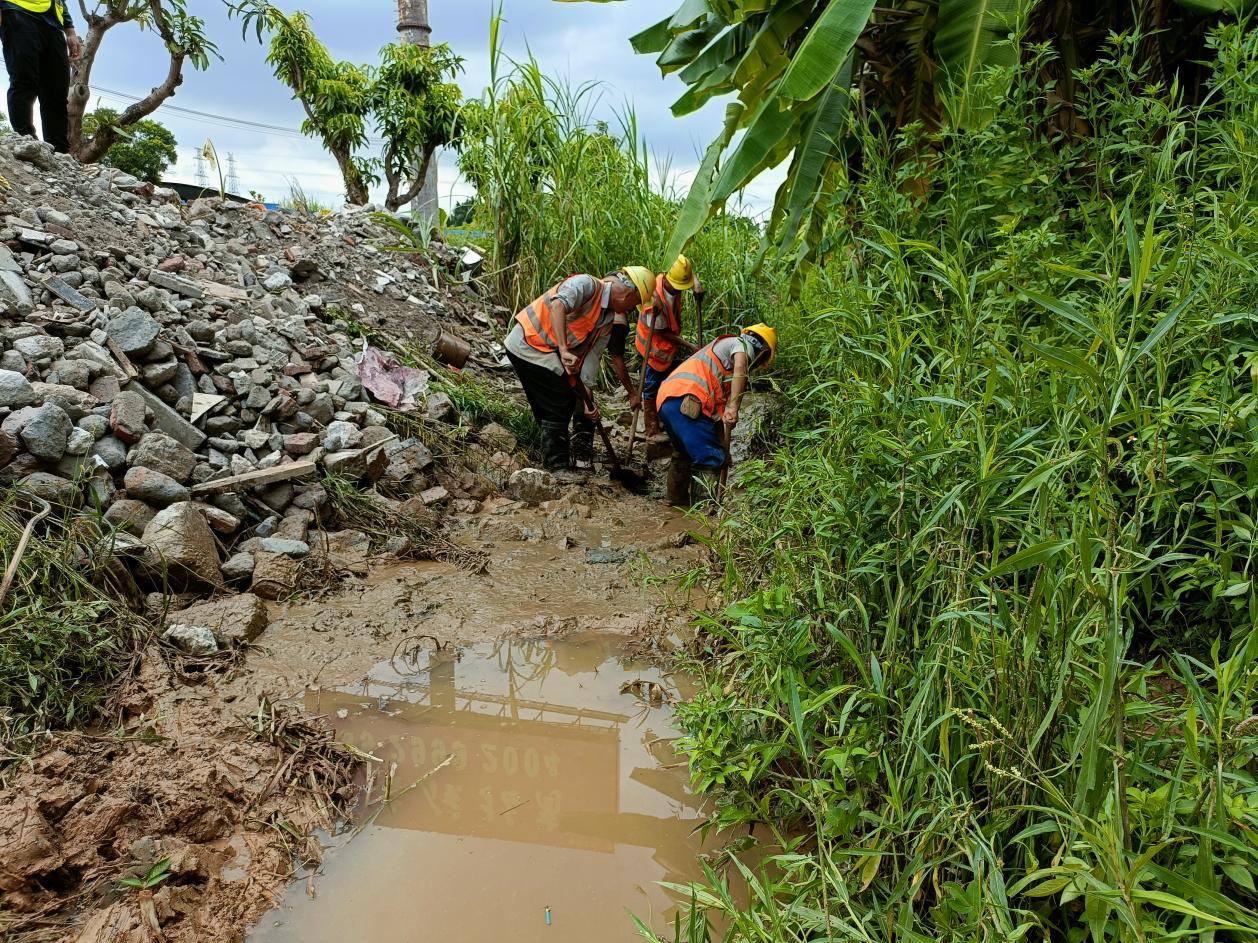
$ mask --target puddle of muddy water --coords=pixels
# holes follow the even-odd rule
[[[676,736],[668,703],[646,704],[653,681],[675,697],[680,682],[647,665],[618,657],[612,640],[588,637],[546,642],[507,641],[475,645],[457,654],[421,652],[414,661],[383,664],[353,690],[308,692],[304,707],[332,719],[339,737],[384,761],[362,832],[327,853],[311,900],[304,881],[291,886],[280,908],[265,917],[249,939],[254,943],[400,943],[431,939],[457,943],[488,941],[628,941],[638,939],[629,912],[662,933],[672,923],[673,899],[656,882],[687,882],[701,877],[695,856],[706,848],[695,830],[704,817],[670,741]]]

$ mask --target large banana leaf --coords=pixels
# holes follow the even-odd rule
[[[980,120],[985,107],[975,94],[978,78],[984,69],[997,65],[1011,65],[1016,61],[1017,51],[1011,39],[1021,26],[1032,0],[940,0],[935,47],[944,80],[950,87],[952,116],[959,124],[970,124]]]
[[[741,103],[735,102],[727,106],[725,122],[720,135],[708,147],[687,197],[682,206],[664,258],[673,259],[682,252],[685,245],[702,227],[711,215],[713,204],[712,194],[715,183],[719,158],[740,124],[744,109]]]
[[[874,6],[874,0],[831,0],[809,32],[793,58],[779,89],[779,94],[788,99],[799,101],[811,99],[829,84],[847,59],[853,47],[867,23]]]

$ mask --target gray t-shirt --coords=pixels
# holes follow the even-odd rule
[[[755,357],[755,348],[748,335],[740,335],[719,340],[713,345],[712,352],[725,368],[732,371],[734,367],[734,354],[741,352],[747,355],[749,362],[754,363]]]
[[[596,293],[603,292],[603,305],[609,304],[611,285],[591,276],[584,274],[573,276],[560,283],[555,290],[547,295],[547,303],[551,304],[557,299],[563,302],[568,313],[582,312],[592,303]],[[505,348],[515,356],[562,376],[564,372],[558,355],[553,352],[542,352],[531,346],[525,338],[523,327],[517,321],[504,341]],[[585,356],[581,371],[582,382],[591,387],[597,382],[600,360],[610,338],[610,331],[602,330],[597,333]],[[627,325],[627,317],[623,314],[614,314],[611,324]]]

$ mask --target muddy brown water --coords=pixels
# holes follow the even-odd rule
[[[700,880],[696,857],[706,846],[696,830],[704,815],[672,742],[677,735],[669,702],[688,691],[687,681],[621,654],[622,643],[594,632],[558,640],[492,642],[381,663],[362,684],[338,691],[311,691],[305,695],[305,709],[331,717],[341,738],[383,761],[371,796],[355,829],[335,840],[318,877],[292,885],[279,908],[263,919],[249,939],[255,943],[361,941],[609,941],[638,939],[629,912],[662,933],[671,924],[675,898],[656,883]]]

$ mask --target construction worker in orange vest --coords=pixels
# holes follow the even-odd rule
[[[637,319],[636,350],[646,360],[642,391],[645,436],[650,440],[657,440],[661,434],[656,401],[659,387],[685,356],[684,352],[695,353],[699,348],[682,337],[681,311],[684,291],[691,289],[698,300],[704,291],[689,259],[680,254],[668,272],[658,276],[651,306]]]
[[[716,476],[729,461],[727,446],[728,433],[738,423],[740,403],[751,370],[767,366],[777,354],[776,330],[763,323],[743,329],[741,335],[722,335],[683,362],[662,384],[659,390],[659,415],[676,450],[669,469],[667,485],[669,503],[681,507],[690,506],[693,477],[695,471]]]
[[[631,408],[637,408],[640,401],[625,364],[624,350],[628,332],[628,312],[649,303],[655,275],[642,266],[628,266],[602,279],[586,274],[574,275],[560,282],[521,310],[503,344],[520,380],[533,413],[541,428],[544,467],[566,482],[580,480],[582,472],[592,466],[594,424],[599,418],[597,408],[589,411],[575,389],[571,378],[579,377],[588,389],[596,386],[600,359],[605,350],[610,351],[613,370],[628,394]]]

